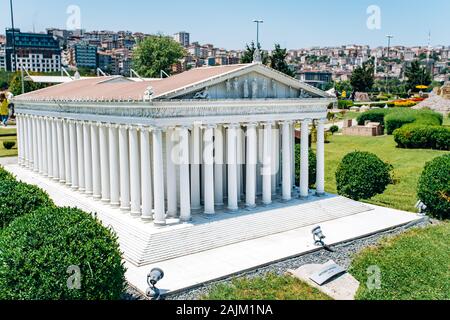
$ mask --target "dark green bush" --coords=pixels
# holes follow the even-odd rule
[[[349,100],[339,100],[338,103],[338,109],[350,109],[353,105],[353,101]]]
[[[4,180],[0,181],[0,230],[8,226],[16,218],[34,211],[35,210],[42,207],[54,207],[53,202],[45,192],[37,187],[20,182],[18,182],[11,178],[9,178]]]
[[[363,113],[357,117],[358,125],[364,125],[366,121],[375,122],[379,123],[384,126],[384,119],[390,109],[374,109]]]
[[[4,141],[3,144],[4,148],[8,150],[11,150],[16,144],[16,142],[12,141]]]
[[[392,183],[392,175],[391,177],[392,166],[382,161],[374,154],[366,152],[354,152],[346,155],[342,160],[336,172],[337,189],[339,194],[354,200],[369,199],[378,194],[382,194],[386,189],[388,185]]]
[[[418,124],[409,124],[411,125],[406,125],[394,131],[394,138],[399,148],[419,149],[420,148],[424,149],[445,150],[450,150],[450,128],[442,126],[430,126]]]
[[[15,179],[12,174],[7,171],[1,166],[0,167],[0,182],[6,180],[13,180]]]
[[[309,184],[310,188],[314,187],[316,183],[317,161],[316,155],[312,149],[310,149],[309,152]],[[297,144],[295,149],[296,153],[296,164],[296,170],[295,168],[296,174],[296,185],[299,186],[300,178],[300,173],[301,151],[301,145]]]
[[[338,132],[339,131],[339,127],[335,125],[334,125],[330,127],[330,132],[333,134]]]
[[[17,219],[7,228],[0,233],[0,300],[111,300],[120,299],[125,289],[125,272],[116,236],[110,231],[89,215],[77,209],[65,208],[50,208],[46,207]],[[76,279],[81,279],[78,287]],[[80,273],[76,275],[76,267]]]
[[[433,217],[441,219],[450,219],[450,154],[441,156],[426,164],[423,172],[419,180],[418,189],[418,197],[427,207],[427,212]]]

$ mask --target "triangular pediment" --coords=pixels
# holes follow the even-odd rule
[[[158,95],[153,99],[166,100],[190,100],[215,99],[219,100],[236,99],[285,99],[318,98],[330,98],[329,94],[261,64],[249,64],[231,71],[223,73],[183,87]]]

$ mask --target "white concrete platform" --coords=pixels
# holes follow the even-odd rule
[[[311,229],[320,224],[326,236],[327,244],[337,244],[410,223],[422,218],[414,214],[363,204],[340,197],[330,196],[319,198],[312,197],[309,201],[296,200],[288,203],[275,203],[269,207],[261,208],[250,212],[245,210],[232,214],[220,213],[212,218],[197,215],[191,223],[178,225],[176,220],[171,220],[168,227],[156,227],[151,223],[144,223],[140,220],[62,185],[14,164],[5,164],[5,168],[25,182],[37,185],[47,191],[58,206],[77,207],[87,212],[95,212],[104,225],[112,227],[118,235],[128,270],[127,279],[138,291],[145,292],[147,287],[146,274],[154,267],[161,267],[165,272],[165,277],[157,286],[166,292],[175,292],[275,262],[316,250],[312,240]]]

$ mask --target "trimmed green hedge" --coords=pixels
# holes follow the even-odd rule
[[[358,125],[364,125],[366,121],[376,122],[379,123],[384,126],[384,120],[390,109],[374,109],[369,111],[365,112],[357,117]]]
[[[412,123],[417,124],[432,126],[441,126],[443,123],[443,118],[442,114],[427,110],[398,109],[396,111],[388,113],[385,118],[385,122],[386,130],[388,135],[392,135],[395,130]]]
[[[395,130],[412,123],[424,125],[439,126],[443,125],[443,116],[439,113],[428,110],[415,110],[408,108],[394,108],[390,109],[376,109],[368,111],[358,116],[357,120],[359,125],[364,125],[366,121],[377,122],[386,127],[387,134],[392,135]]]
[[[436,218],[443,219],[450,219],[450,154],[448,154],[443,156],[439,157],[428,163],[426,165],[419,181],[418,188],[418,198],[427,206],[427,210],[430,215]]]
[[[441,126],[430,126],[418,124],[409,124],[411,125],[406,125],[394,131],[394,138],[399,148],[419,149],[450,150],[450,128]]]
[[[362,199],[369,199],[378,194],[382,194],[386,189],[388,185],[392,183],[392,179],[391,172],[393,168],[390,164],[385,163],[374,154],[367,152],[357,152],[348,153],[342,160],[336,172],[336,178],[338,194],[352,199],[358,201]]]
[[[8,226],[16,218],[32,212],[37,209],[43,207],[49,207],[54,208],[54,203],[49,197],[47,193],[35,186],[16,181],[12,176],[4,173],[4,170],[0,170],[1,174],[7,178],[0,180],[0,230]]]
[[[0,233],[0,300],[113,300],[120,299],[125,289],[125,270],[116,236],[88,214],[77,209],[65,208],[42,208],[34,212],[17,219],[7,228]]]

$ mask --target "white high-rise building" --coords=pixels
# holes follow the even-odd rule
[[[188,47],[190,44],[190,34],[187,32],[182,31],[177,33],[174,36],[174,40],[181,44],[184,47]]]

